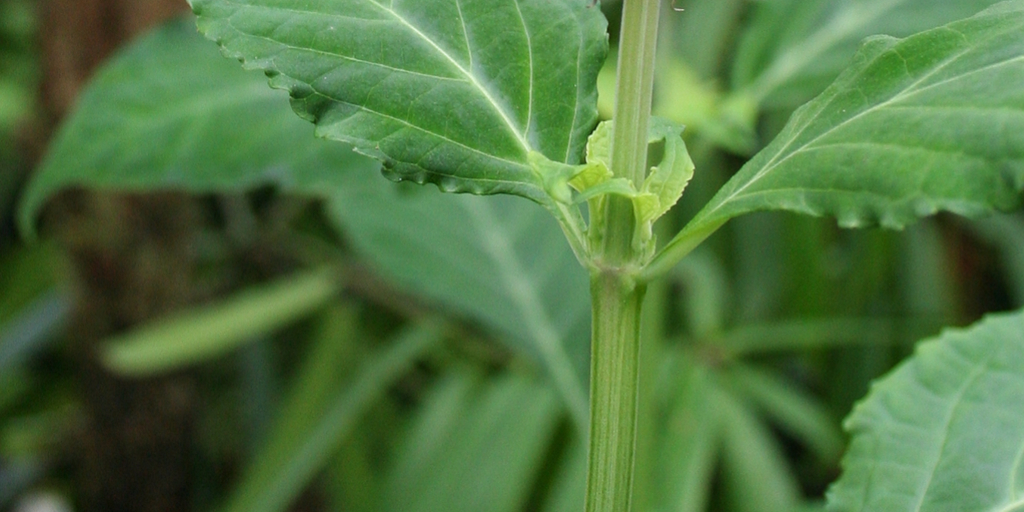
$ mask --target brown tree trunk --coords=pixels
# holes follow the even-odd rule
[[[84,408],[84,424],[72,451],[77,464],[81,510],[88,512],[173,512],[190,510],[190,472],[196,396],[188,374],[134,381],[115,376],[98,363],[97,351],[102,340],[158,316],[182,307],[193,300],[191,243],[196,225],[195,204],[184,196],[172,194],[130,197],[85,193],[66,194],[53,204],[50,227],[70,255],[78,298],[76,311],[68,332],[80,365],[79,378]],[[75,99],[98,65],[122,44],[157,23],[188,8],[183,0],[45,0],[41,5],[41,44],[44,75],[42,95],[51,128],[73,108]]]

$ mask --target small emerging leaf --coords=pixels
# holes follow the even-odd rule
[[[829,492],[829,512],[881,512],[1020,511],[1024,505],[1024,408],[1024,311],[991,317],[966,330],[949,330],[937,339],[922,344],[912,358],[874,386],[866,399],[856,407],[845,425],[854,437],[844,461],[844,474]]]
[[[586,161],[589,163],[599,163],[604,165],[606,169],[611,169],[611,152],[612,123],[610,120],[599,123],[588,139]]]
[[[591,215],[591,226],[601,225],[595,218],[603,211],[604,197],[610,194],[628,198],[632,201],[637,224],[634,243],[638,249],[646,247],[647,254],[653,254],[653,223],[669,211],[678,201],[694,173],[694,165],[681,136],[684,128],[670,121],[654,117],[651,121],[648,144],[664,142],[663,155],[658,164],[653,167],[639,190],[630,180],[615,177],[609,168],[611,160],[610,155],[611,133],[614,125],[612,121],[602,122],[591,136],[587,146],[587,166],[582,168],[568,183],[580,192],[577,202],[588,201]]]
[[[644,222],[651,223],[666,214],[681,197],[687,185],[694,175],[695,166],[682,139],[683,127],[658,118],[651,118],[651,143],[664,139],[664,152],[661,162],[651,170],[643,185],[641,192],[651,194],[657,198],[656,205],[653,209],[637,211],[637,215]],[[651,229],[649,224],[646,229]]]

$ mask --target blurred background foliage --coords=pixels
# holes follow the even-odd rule
[[[135,36],[186,9],[178,0],[0,0],[0,510],[165,511],[574,511],[582,509],[589,313],[586,279],[546,212],[515,198],[444,197],[434,189],[392,185],[346,148],[317,141],[261,76],[243,73],[180,19],[134,44]],[[1017,213],[972,222],[943,215],[900,232],[839,230],[832,220],[761,213],[735,220],[648,291],[636,510],[752,512],[818,510],[846,446],[840,422],[876,378],[909,353],[914,342],[948,325],[968,325],[986,312],[1024,307],[1024,217]],[[666,14],[655,113],[684,122],[698,173],[673,216],[678,227],[784,123],[793,108],[820,92],[850,59],[860,39],[875,32],[902,36],[971,14],[992,2],[899,1],[899,12],[875,17],[869,1],[791,0],[677,1]],[[102,164],[86,181],[66,177],[27,187],[33,169],[91,149]],[[602,76],[602,109],[610,112],[614,61]],[[76,102],[79,109],[55,140],[51,136]],[[603,2],[614,32],[618,2]],[[187,101],[197,91],[231,101]],[[122,105],[149,105],[150,111],[115,111]]]

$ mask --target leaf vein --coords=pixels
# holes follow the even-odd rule
[[[432,47],[447,60],[472,83],[492,106],[507,126],[510,132],[523,148],[529,152],[532,148],[524,136],[515,125],[509,114],[495,99],[471,71],[464,67],[432,39],[402,16],[396,11],[374,0],[368,1],[391,15],[397,20],[408,28],[424,41]]]

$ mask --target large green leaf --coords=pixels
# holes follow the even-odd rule
[[[356,247],[371,258],[375,267],[408,289],[418,290],[500,330],[509,339],[542,362],[561,391],[579,427],[586,427],[589,313],[588,282],[552,217],[544,210],[518,198],[505,197],[445,196],[434,190],[398,186],[381,179],[367,179],[348,172],[345,184],[336,188],[329,205],[331,214]]]
[[[874,386],[866,400],[859,404],[845,424],[854,437],[844,461],[844,474],[829,492],[830,512],[936,512],[971,511],[1012,512],[1024,509],[1024,390],[1024,311],[991,317],[966,330],[949,330],[937,339],[922,344],[914,356]]]
[[[588,283],[554,220],[544,210],[518,198],[447,196],[430,189],[397,186],[377,176],[378,163],[354,153],[348,145],[315,139],[312,127],[291,113],[281,91],[269,89],[259,74],[245,73],[181,20],[135,44],[100,71],[58,137],[26,193],[20,214],[23,227],[30,230],[39,209],[54,192],[71,185],[116,190],[182,189],[197,192],[237,191],[261,184],[278,184],[284,191],[326,198],[330,218],[376,269],[414,293],[440,303],[496,332],[513,348],[537,358],[554,380],[581,426],[586,424],[586,381],[589,318]]]
[[[1024,1],[1014,0],[991,8],[971,18],[900,40],[888,37],[869,38],[855,58],[855,64],[820,96],[797,111],[778,137],[738,172],[662,253],[659,267],[676,259],[732,217],[757,210],[784,210],[813,215],[835,215],[843,227],[857,227],[875,224],[898,229],[918,218],[945,210],[969,216],[1017,206],[1024,183],[1024,87]]]
[[[734,86],[744,90],[770,105],[794,107],[818,94],[849,65],[859,43],[865,37],[878,34],[903,37],[970,16],[994,3],[998,0],[770,0],[757,3],[750,27],[743,38],[734,61],[733,76]]]
[[[318,136],[350,143],[359,151],[382,160],[393,178],[436,183],[444,190],[479,193],[514,193],[543,202],[547,199],[527,161],[529,150],[539,151],[556,162],[579,163],[587,137],[596,122],[596,76],[604,60],[607,45],[606,22],[599,9],[588,6],[588,0],[350,0],[326,2],[299,0],[191,0],[201,31],[250,68],[265,69],[273,86],[290,90],[296,112],[317,124]]]
[[[356,154],[343,144],[325,144],[315,140],[308,125],[295,118],[285,104],[282,92],[269,89],[259,75],[244,72],[218,54],[217,48],[197,35],[189,20],[179,20],[129,47],[98,72],[77,102],[77,109],[63,125],[24,194],[19,214],[22,230],[30,234],[40,208],[57,191],[74,186],[130,191],[173,189],[195,192],[238,191],[268,183],[279,183],[291,190],[322,195],[329,177],[345,172],[375,175],[380,164]]]

